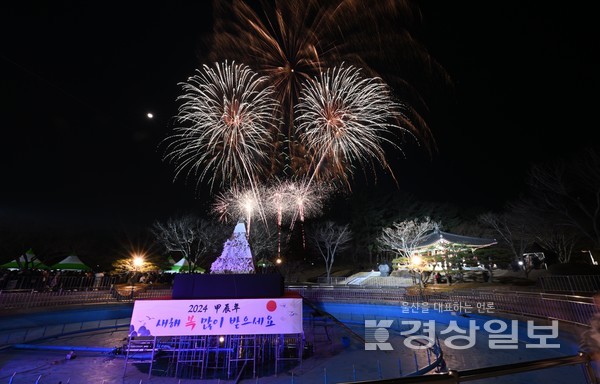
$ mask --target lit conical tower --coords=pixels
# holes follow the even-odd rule
[[[230,239],[226,241],[221,255],[211,264],[211,273],[216,274],[247,274],[255,272],[253,262],[251,250],[246,235],[246,228],[242,219],[237,224]]]

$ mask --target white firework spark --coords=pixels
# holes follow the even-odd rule
[[[305,219],[313,217],[322,212],[324,203],[330,193],[327,183],[320,183],[315,186],[311,186],[310,181],[305,179],[303,180],[289,183],[287,193],[288,208],[291,213],[291,229],[297,220],[304,222]]]
[[[272,133],[277,130],[278,120],[274,117],[279,104],[273,97],[272,87],[266,86],[267,79],[256,74],[245,65],[225,62],[211,68],[206,65],[186,82],[181,84],[184,94],[177,99],[183,101],[175,121],[182,126],[174,128],[172,135],[165,140],[168,142],[166,158],[176,164],[175,179],[183,174],[198,176],[197,184],[209,177],[212,190],[218,179],[221,186],[249,185],[253,188],[266,170],[267,158],[273,147]]]
[[[301,93],[300,102],[296,105],[297,125],[300,143],[309,151],[312,162],[312,175],[310,180],[316,179],[321,180],[330,177],[337,177],[350,188],[348,176],[353,174],[356,164],[365,169],[378,163],[384,168],[389,169],[383,146],[386,142],[399,149],[398,145],[392,140],[393,136],[403,132],[411,135],[411,130],[399,124],[407,119],[402,112],[403,105],[393,100],[389,88],[381,79],[361,77],[360,69],[352,66],[344,67],[343,65],[327,71],[307,83]]]
[[[411,85],[411,79],[399,77],[398,73],[422,76],[432,82],[442,79],[449,85],[453,82],[445,71],[413,34],[412,29],[421,18],[421,12],[416,2],[401,0],[303,0],[299,1],[281,0],[214,0],[214,18],[211,51],[208,56],[213,60],[232,59],[248,64],[260,73],[268,76],[281,106],[282,119],[285,123],[281,125],[289,158],[289,169],[295,178],[308,175],[304,148],[297,142],[294,109],[298,102],[303,83],[317,75],[325,69],[346,61],[360,68],[369,76],[380,76],[405,95],[414,95],[409,100],[413,106],[406,106],[411,117],[410,128],[424,140],[424,144],[434,144],[426,123],[419,112],[426,110],[425,100],[419,95],[420,90]],[[278,159],[284,160],[282,153],[276,153]],[[284,169],[273,168],[280,174]],[[389,69],[381,72],[376,69]],[[424,71],[413,71],[418,68]]]
[[[254,189],[241,189],[234,187],[226,192],[222,192],[217,195],[213,204],[212,210],[222,222],[237,221],[244,218],[247,228],[247,234],[249,234],[254,215],[262,215],[262,203],[260,200],[260,195],[256,194]]]
[[[290,201],[288,197],[291,182],[277,179],[276,181],[272,183],[269,187],[265,189],[266,193],[266,206],[268,207],[268,211],[273,215],[275,215],[278,227],[282,225],[284,216],[288,214]]]
[[[317,186],[310,186],[306,179],[298,182],[278,180],[269,186],[260,185],[253,189],[243,189],[235,187],[217,195],[212,206],[212,212],[216,214],[220,220],[225,222],[236,221],[243,217],[249,228],[253,218],[264,213],[263,219],[275,217],[279,232],[284,224],[288,219],[292,230],[296,221],[304,222],[308,218],[314,217],[321,213],[324,204],[332,190],[327,184],[321,183]]]

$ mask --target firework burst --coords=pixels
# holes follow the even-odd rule
[[[176,120],[178,125],[167,139],[167,159],[176,164],[175,179],[185,173],[188,178],[192,175],[198,177],[198,183],[209,177],[212,190],[217,180],[221,187],[241,185],[255,186],[260,178],[269,171],[268,155],[272,150],[273,141],[271,134],[278,124],[278,120],[274,116],[278,105],[272,94],[272,87],[267,86],[267,79],[253,72],[246,65],[224,62],[212,68],[206,65],[186,82],[181,84],[184,94],[177,99],[182,101]]]
[[[400,149],[393,139],[395,134],[412,132],[398,123],[406,120],[402,112],[402,104],[394,102],[388,88],[379,78],[365,78],[361,76],[360,70],[352,66],[341,66],[327,71],[308,83],[302,92],[299,102],[296,107],[299,141],[308,149],[312,163],[311,169],[312,175],[310,180],[318,180],[338,178],[350,188],[348,176],[352,174],[356,164],[365,169],[377,162],[384,168],[388,168],[383,144],[387,142],[395,148]]]
[[[306,152],[311,150],[297,141],[297,130],[294,120],[294,107],[297,103],[304,83],[328,68],[346,62],[361,68],[371,77],[379,76],[392,83],[394,88],[410,98],[407,108],[416,134],[426,149],[435,146],[427,126],[419,111],[427,111],[423,96],[405,79],[397,74],[407,75],[423,83],[422,79],[441,78],[449,85],[449,78],[444,70],[410,32],[420,17],[420,12],[412,2],[404,0],[330,0],[272,1],[261,0],[251,3],[244,0],[214,1],[215,19],[209,57],[211,61],[233,59],[247,64],[269,79],[280,105],[279,109],[285,130],[271,158],[279,161],[279,165],[285,164],[297,179],[310,173],[310,162],[306,160]],[[277,164],[271,167],[273,172],[283,172]]]
[[[279,230],[285,221],[290,220],[290,227],[321,211],[326,197],[330,196],[329,182],[351,190],[351,181],[357,169],[377,173],[378,165],[394,176],[386,159],[385,149],[402,150],[399,139],[410,137],[427,148],[434,144],[428,128],[417,110],[425,110],[420,94],[405,80],[396,76],[382,76],[378,73],[412,74],[396,67],[405,63],[411,68],[425,68],[425,74],[447,78],[443,70],[404,26],[410,26],[416,13],[408,0],[332,0],[270,1],[220,0],[213,3],[216,14],[209,61],[236,60],[204,67],[182,85],[184,94],[177,99],[182,102],[175,120],[177,126],[167,140],[166,159],[175,164],[175,177],[196,178],[197,188],[202,181],[209,180],[211,193],[216,186],[227,191],[216,196],[213,211],[223,220],[238,220],[243,217],[249,226],[257,214],[266,223],[267,216],[276,217]],[[404,95],[412,95],[405,103],[395,102],[385,79]],[[266,187],[262,184],[265,180],[277,180]]]
[[[249,234],[253,218],[257,214],[262,216],[263,212],[261,198],[262,194],[257,194],[255,188],[251,189],[240,189],[235,187],[227,191],[219,193],[216,197],[213,203],[212,210],[218,217],[222,221],[226,223],[232,221],[236,222],[241,219],[244,219],[247,227],[247,234]]]
[[[329,196],[332,190],[327,184],[321,183],[317,186],[310,186],[307,180],[298,182],[277,180],[268,186],[260,185],[253,189],[232,188],[217,195],[212,206],[212,211],[222,222],[236,221],[243,218],[248,224],[252,222],[253,218],[263,212],[265,219],[276,218],[279,231],[284,223],[289,221],[291,230],[297,220],[303,223],[305,219],[318,215],[322,210],[325,201]]]
[[[276,221],[279,228],[282,226],[284,218],[289,212],[289,191],[292,185],[291,181],[285,181],[277,179],[265,190],[266,192],[266,206],[269,207],[269,213],[276,217]]]
[[[293,225],[297,221],[303,222],[307,219],[315,216],[322,212],[323,206],[325,201],[330,195],[332,191],[330,184],[323,182],[316,185],[311,185],[310,181],[305,179],[298,181],[289,183],[286,194],[288,202],[288,210],[291,214],[290,225],[290,229],[293,229]]]

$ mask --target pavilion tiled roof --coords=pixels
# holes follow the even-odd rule
[[[419,248],[423,248],[433,246],[440,243],[454,245],[463,246],[467,248],[481,248],[493,245],[497,243],[496,239],[465,236],[437,230],[423,238],[419,245]]]

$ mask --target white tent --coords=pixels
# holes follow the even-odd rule
[[[181,260],[171,266],[170,270],[163,271],[166,273],[185,273],[189,272],[189,264],[186,258],[181,258]],[[195,272],[204,273],[205,271],[204,269],[200,267],[196,267]]]
[[[61,270],[80,271],[89,271],[92,269],[80,260],[78,256],[74,255],[71,255],[57,263],[52,265],[51,269]]]
[[[169,265],[173,266],[172,265],[176,264],[176,263],[172,256],[169,255],[167,261],[169,264]]]
[[[35,256],[31,250],[26,253],[26,255],[22,255],[19,259],[15,259],[7,263],[0,265],[0,268],[11,270],[18,270],[22,267],[27,264],[29,268],[42,269],[48,269],[50,268],[43,263]]]

